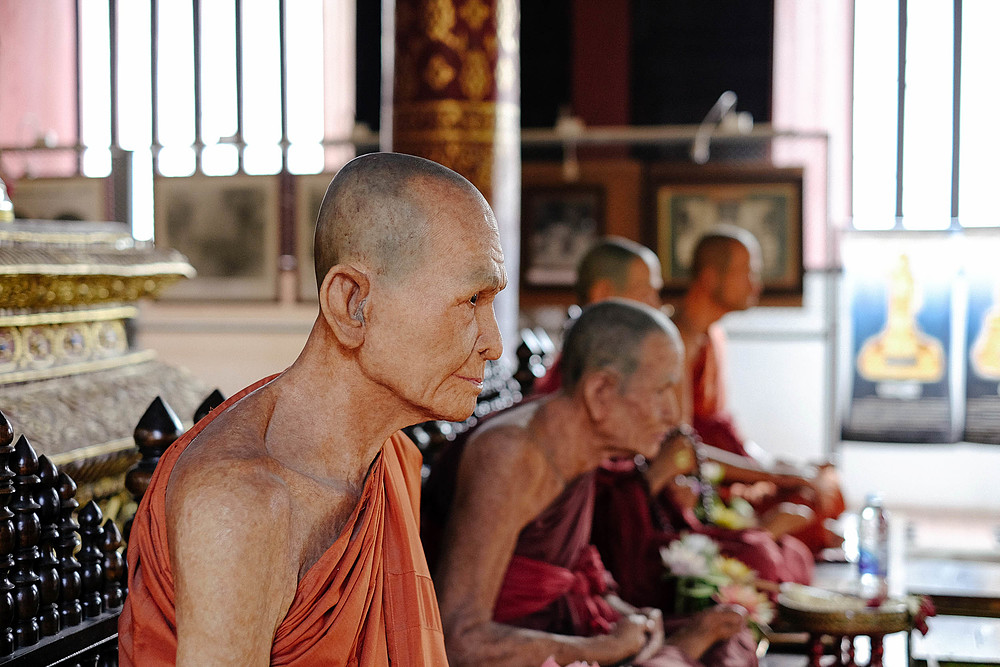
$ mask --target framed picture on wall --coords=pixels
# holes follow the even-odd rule
[[[109,179],[75,176],[62,178],[25,178],[7,185],[11,187],[10,197],[14,203],[16,217],[23,219],[51,220],[106,221],[110,219],[110,196]]]
[[[163,292],[163,299],[218,300],[270,300],[276,298],[279,248],[279,181],[277,176],[198,176],[176,178],[160,177],[155,180],[155,238],[157,243],[176,249],[185,255],[198,272],[198,277],[172,286]]]
[[[568,184],[553,186],[527,186],[522,192],[521,266],[522,270],[522,284],[527,287],[572,287],[576,279],[576,267],[580,259],[604,231],[604,188],[594,184]]]
[[[731,224],[751,231],[761,244],[764,295],[789,294],[801,295],[803,278],[802,224],[803,171],[799,168],[778,168],[767,166],[735,166],[653,165],[650,170],[648,203],[650,216],[653,220],[651,245],[657,252],[662,263],[665,292],[680,294],[690,280],[690,265],[694,248],[699,238],[713,226],[723,223]]]

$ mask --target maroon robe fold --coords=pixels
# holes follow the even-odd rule
[[[620,616],[604,600],[604,593],[616,585],[591,544],[596,470],[574,479],[562,493],[531,522],[520,533],[494,609],[494,620],[505,624],[559,634],[586,636],[608,632]],[[424,499],[432,499],[424,508],[422,523],[424,546],[436,557],[440,545],[431,542],[440,538],[454,493],[454,480],[464,443],[453,443],[438,459],[425,489]],[[699,662],[686,656],[676,647],[664,646],[655,656],[635,667],[752,667],[757,664],[754,642],[747,630],[726,641],[717,643]],[[667,625],[676,629],[681,622]]]
[[[619,596],[637,606],[656,606],[668,613],[674,608],[674,589],[666,577],[659,549],[679,537],[682,531],[705,534],[717,542],[723,555],[737,559],[756,571],[759,577],[770,581],[809,584],[815,564],[811,552],[804,544],[789,535],[776,542],[766,531],[756,529],[734,530],[703,525],[690,510],[680,509],[665,492],[652,498],[644,478],[632,462],[615,462],[604,465],[597,473],[592,541],[597,547],[606,566],[619,585]]]

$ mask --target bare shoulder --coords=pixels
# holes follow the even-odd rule
[[[293,513],[293,496],[275,461],[267,455],[260,432],[253,420],[231,420],[212,424],[189,444],[171,472],[166,491],[166,513],[169,545],[173,557],[192,549],[211,549],[220,567],[227,567],[227,560],[246,556],[245,551],[252,548],[263,561],[285,564],[293,574],[298,560],[289,552],[290,541],[287,529]],[[177,559],[186,565],[188,561]]]
[[[489,477],[494,485],[506,477],[523,481],[529,479],[533,472],[542,472],[537,464],[539,456],[538,450],[531,445],[530,421],[537,409],[537,405],[529,404],[511,410],[492,419],[472,435],[465,447],[460,468],[460,476]]]

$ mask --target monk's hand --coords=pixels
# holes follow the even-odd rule
[[[642,612],[629,613],[621,616],[608,637],[619,648],[614,652],[619,654],[621,660],[638,661],[646,655],[651,643],[655,643],[655,638],[658,637],[658,641],[661,646],[663,639],[662,618],[658,611],[655,619]],[[649,655],[655,654],[654,650],[649,651]],[[659,629],[657,634],[657,625]]]
[[[640,614],[646,618],[646,643],[635,657],[634,662],[640,663],[654,656],[664,646],[664,633],[662,613],[658,608],[642,608]]]
[[[697,630],[712,638],[712,642],[728,639],[747,627],[747,611],[741,607],[733,605],[718,605],[695,615],[692,620]]]

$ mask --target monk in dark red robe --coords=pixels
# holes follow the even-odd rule
[[[815,560],[808,548],[793,537],[786,536],[776,539],[764,530],[756,528],[735,530],[705,525],[698,520],[690,502],[678,502],[669,482],[653,479],[658,488],[653,491],[649,477],[632,460],[605,463],[598,471],[592,539],[608,569],[619,584],[619,593],[623,599],[638,606],[658,606],[668,614],[675,606],[675,591],[668,577],[659,550],[681,536],[683,531],[708,535],[718,544],[721,554],[739,560],[755,571],[758,579],[777,584],[783,582],[810,583]],[[690,489],[683,489],[675,495],[679,495]]]
[[[670,387],[680,379],[681,350],[675,328],[658,310],[622,301],[608,301],[586,309],[566,336],[563,351],[564,382],[559,392],[494,416],[437,460],[425,490],[424,539],[433,563],[451,665],[541,665],[550,655],[561,665],[580,659],[605,664],[628,663],[652,667],[709,664],[756,665],[754,646],[741,613],[720,607],[695,616],[665,637],[661,611],[654,608],[638,609],[615,595],[615,585],[590,542],[596,467],[608,457],[640,453],[651,457],[677,420],[676,401]]]

